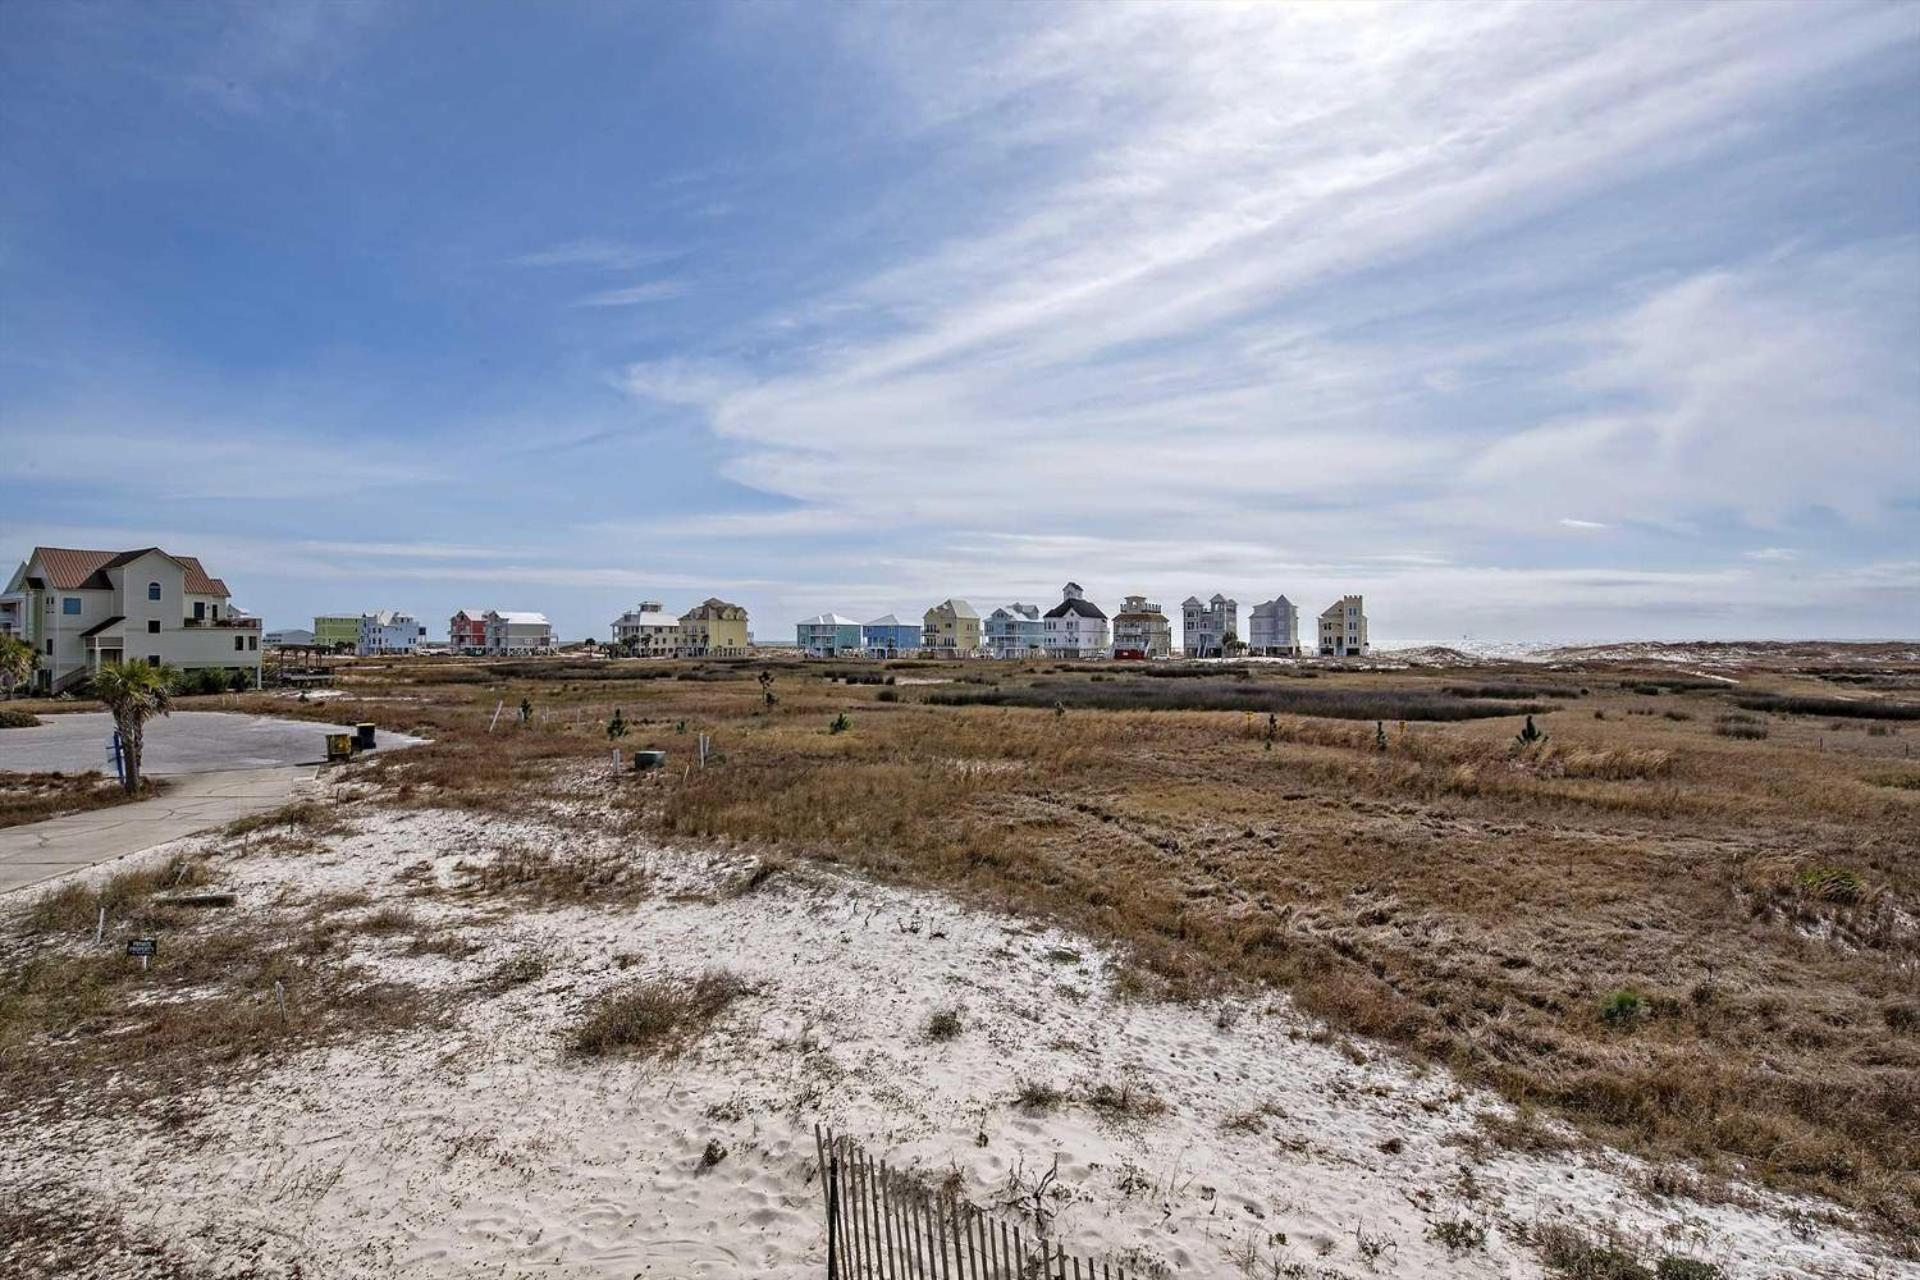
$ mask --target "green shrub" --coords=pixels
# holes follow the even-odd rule
[[[1815,866],[1802,869],[1796,877],[1796,882],[1807,895],[1824,901],[1845,904],[1858,903],[1865,895],[1865,886],[1858,876],[1848,869],[1831,866]]]
[[[1600,1009],[1601,1020],[1611,1026],[1628,1028],[1647,1018],[1651,1012],[1650,1004],[1642,994],[1631,989],[1622,989],[1610,993],[1602,1002]]]
[[[36,727],[42,723],[39,718],[31,713],[12,709],[0,708],[0,729]]]

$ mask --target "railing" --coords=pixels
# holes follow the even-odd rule
[[[1020,1226],[995,1217],[947,1192],[930,1190],[867,1155],[855,1142],[816,1125],[815,1133],[828,1235],[827,1280],[1114,1280],[1126,1280],[1125,1268],[1068,1254],[1041,1233],[1027,1234]]]
[[[192,628],[225,628],[258,630],[262,624],[259,618],[205,618],[189,617],[182,620],[185,627]]]

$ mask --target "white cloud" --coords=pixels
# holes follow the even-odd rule
[[[413,460],[395,448],[227,423],[182,425],[145,419],[135,411],[119,421],[104,424],[97,415],[47,414],[0,432],[0,476],[21,483],[73,484],[139,493],[144,499],[175,498],[292,500],[332,496],[350,489],[373,489],[434,483],[445,475],[443,469],[427,458]]]
[[[688,287],[678,280],[657,280],[600,292],[581,298],[575,305],[586,307],[620,307],[668,300],[684,295]]]
[[[1567,517],[1562,517],[1557,524],[1570,529],[1589,531],[1605,530],[1612,527],[1605,523]]]
[[[602,270],[626,270],[670,260],[681,255],[677,251],[639,245],[601,237],[589,237],[559,243],[510,259],[514,265],[541,268],[582,268]]]
[[[1769,107],[1824,75],[1914,34],[1912,17],[1881,6],[1662,7],[1409,6],[1371,8],[1094,6],[1029,10],[1030,30],[970,10],[851,11],[845,40],[898,86],[904,130],[977,155],[999,181],[979,212],[882,270],[809,301],[784,300],[769,334],[808,316],[806,343],[742,372],[683,360],[633,366],[624,379],[635,395],[698,407],[732,450],[729,477],[820,511],[884,512],[945,538],[1008,528],[1105,540],[1146,534],[1187,548],[1265,541],[1316,558],[1348,560],[1418,542],[1443,554],[1526,523],[1599,528],[1559,513],[1604,499],[1619,521],[1670,529],[1717,510],[1766,521],[1815,503],[1867,520],[1917,481],[1912,449],[1900,449],[1916,400],[1898,353],[1914,328],[1915,252],[1907,243],[1732,264],[1685,279],[1586,293],[1580,313],[1541,323],[1484,323],[1392,336],[1403,316],[1459,306],[1458,298],[1381,290],[1348,300],[1342,281],[1441,263],[1464,241],[1579,203],[1621,182],[1697,161],[1752,130]],[[1440,406],[1492,379],[1526,377],[1559,397],[1608,407],[1518,428],[1450,418]],[[1476,286],[1492,299],[1533,286],[1554,267],[1517,262]]]

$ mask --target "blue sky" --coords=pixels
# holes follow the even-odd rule
[[[434,625],[461,605],[543,609],[576,638],[643,597],[680,609],[713,593],[746,604],[763,639],[811,612],[914,615],[942,597],[1051,602],[1069,578],[1109,605],[1122,594],[1288,596],[1313,611],[1347,590],[1367,593],[1376,642],[1920,635],[1920,6],[1884,4],[1265,6],[382,4],[111,5],[15,0],[0,6],[0,556],[41,544],[164,547],[200,556],[273,626],[332,610],[408,608]]]

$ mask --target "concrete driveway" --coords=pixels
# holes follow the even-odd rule
[[[325,733],[350,731],[352,727],[222,712],[187,711],[149,720],[144,733],[144,771],[153,777],[322,763]],[[103,711],[43,715],[41,726],[0,731],[0,771],[111,771],[108,743],[113,733],[111,715]],[[411,745],[420,740],[382,732],[380,746]]]
[[[163,794],[150,800],[0,830],[0,895],[79,868],[140,851],[288,803],[313,778],[324,755],[324,734],[347,727],[227,713],[181,712],[149,722],[145,734],[146,773],[169,781]],[[0,731],[0,771],[111,771],[106,752],[112,721],[105,713],[89,712],[47,716],[38,727]],[[382,732],[379,749],[411,745],[421,740]]]

